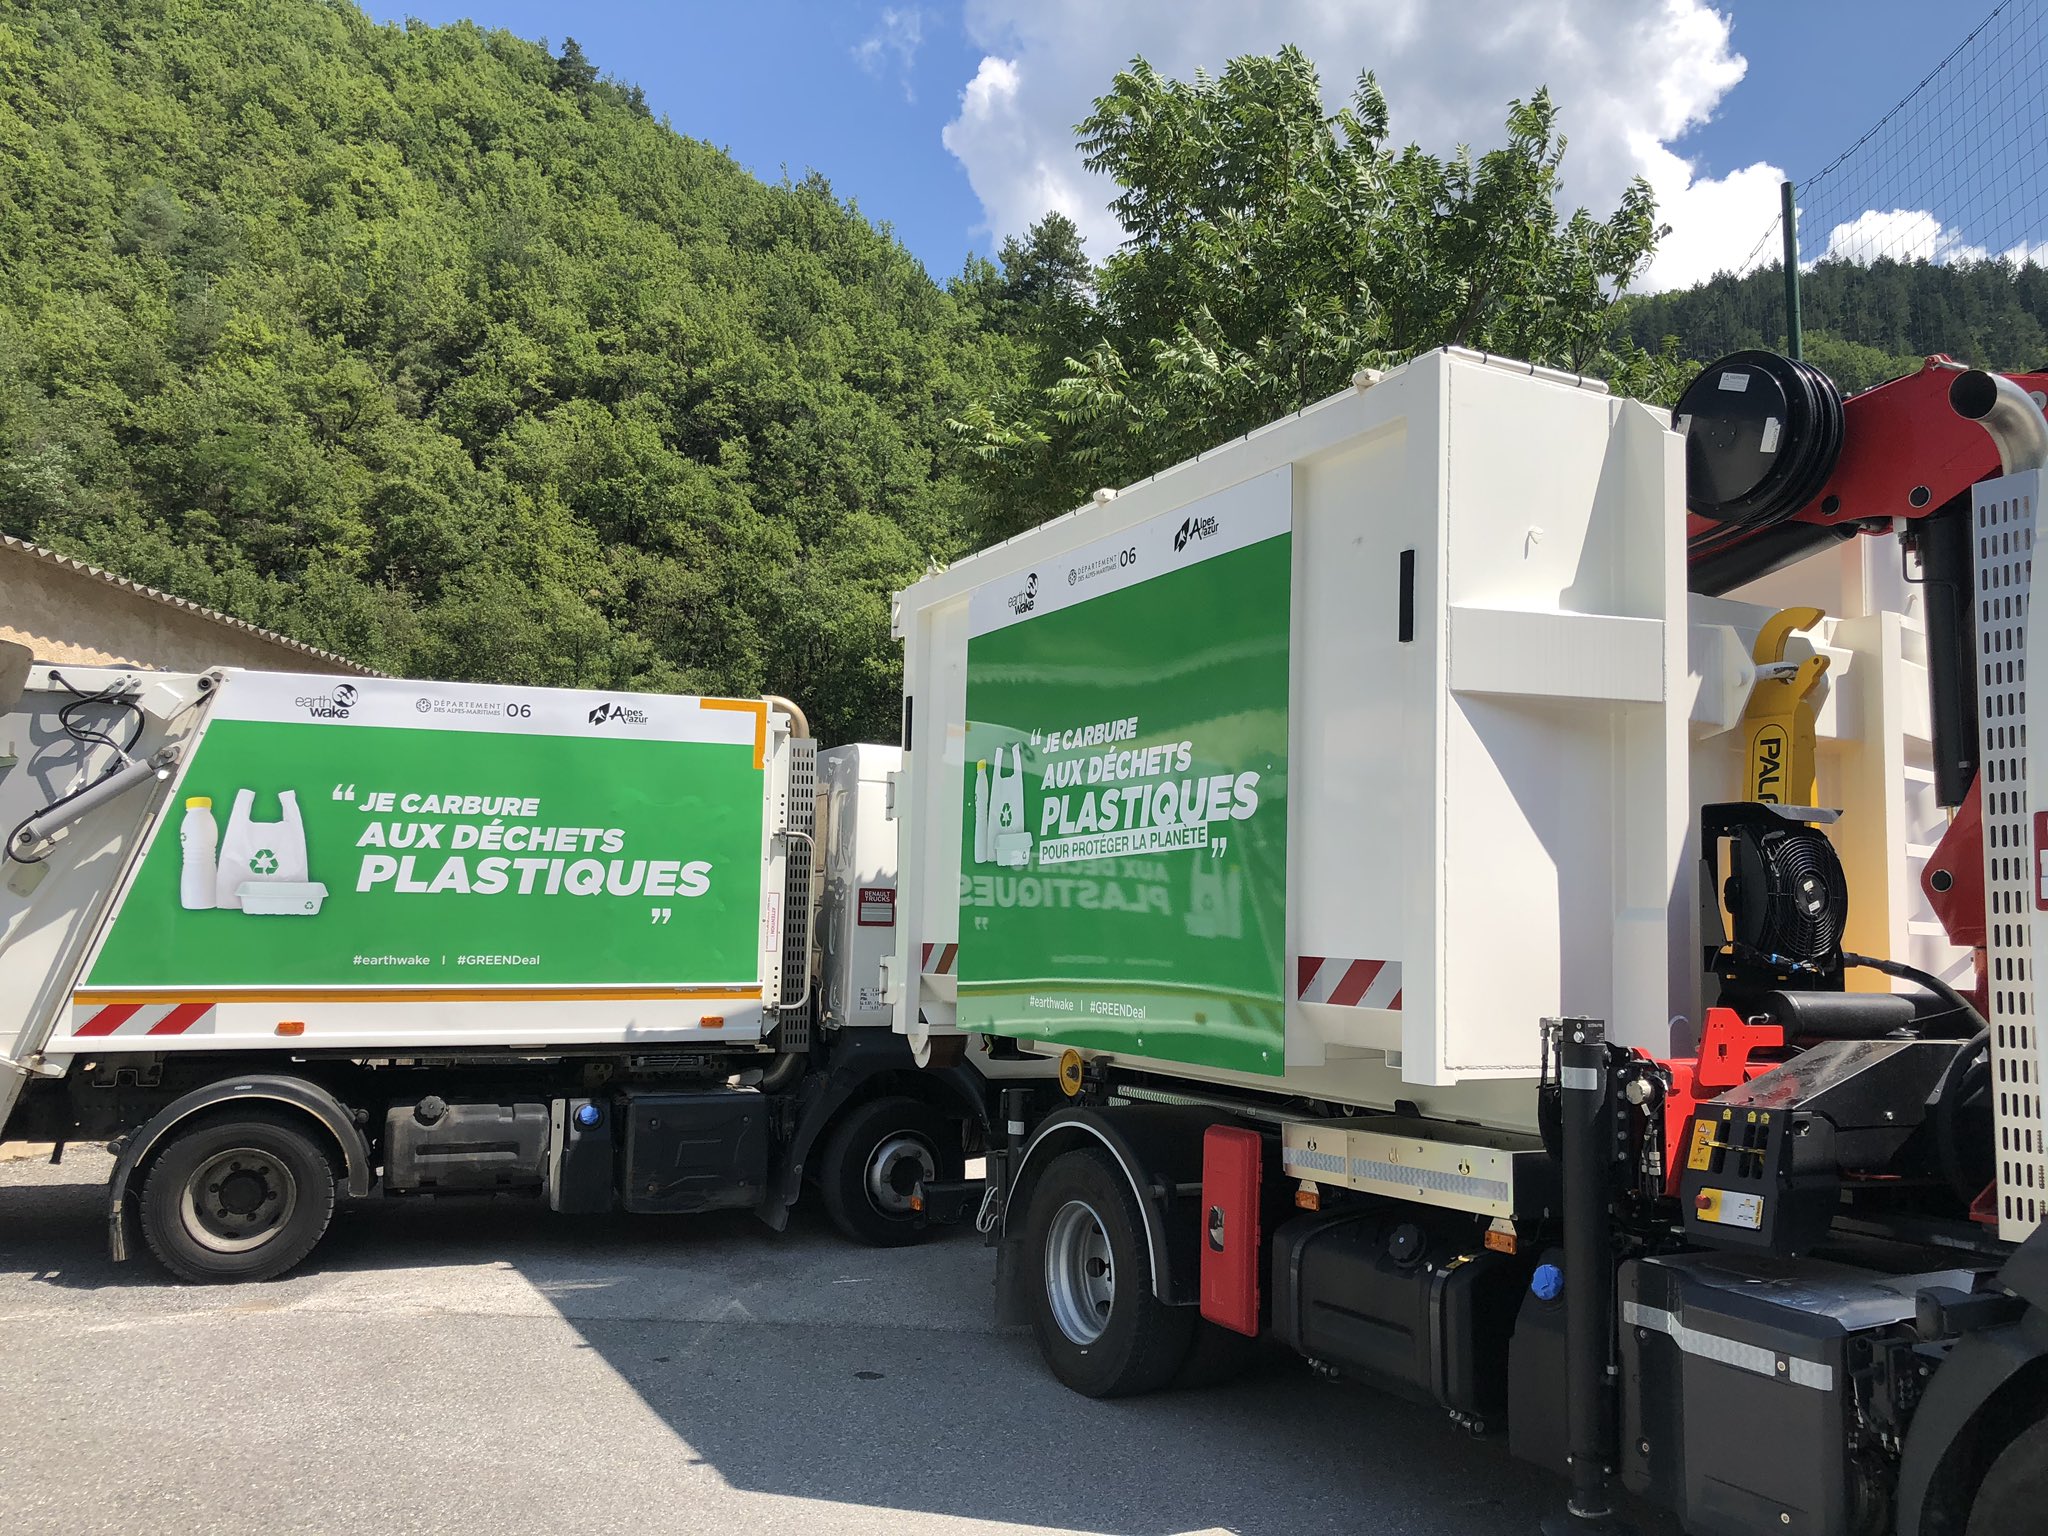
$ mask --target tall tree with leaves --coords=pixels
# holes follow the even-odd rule
[[[1548,92],[1509,105],[1506,144],[1476,157],[1465,148],[1449,159],[1388,146],[1388,102],[1369,73],[1340,111],[1326,112],[1316,68],[1294,48],[1231,60],[1221,75],[1169,80],[1140,58],[1119,75],[1078,130],[1085,162],[1121,189],[1111,205],[1127,237],[1097,272],[1086,331],[1048,380],[979,404],[954,422],[985,468],[990,532],[1006,533],[1077,504],[1092,488],[1138,478],[1336,390],[1362,366],[1384,366],[1437,345],[1464,345],[1655,387],[1656,361],[1618,336],[1610,306],[1644,267],[1660,234],[1648,185],[1635,181],[1609,218],[1558,211],[1564,143]]]

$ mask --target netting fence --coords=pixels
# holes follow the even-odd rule
[[[1904,96],[1840,153],[1796,182],[1801,265],[1823,260],[1953,263],[1999,259],[2048,266],[2048,0],[2001,0]],[[1774,219],[1760,234],[1738,273],[1779,264],[1782,256],[1781,225]]]

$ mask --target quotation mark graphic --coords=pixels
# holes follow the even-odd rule
[[[332,791],[330,798],[337,801],[352,801],[355,794],[355,787],[352,783],[345,786],[337,784]]]
[[[673,908],[663,907],[656,907],[651,909],[651,922],[655,925],[662,925],[670,922]]]

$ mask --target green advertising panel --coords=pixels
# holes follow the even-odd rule
[[[483,701],[499,715],[498,729],[478,728],[478,702],[450,689],[365,681],[308,698],[255,699],[254,717],[212,719],[84,985],[87,989],[542,988],[749,986],[761,979],[763,772],[752,741],[687,740],[648,708],[577,704],[568,717],[581,735],[541,733],[531,703]],[[729,714],[713,720],[709,734],[752,733],[751,719]],[[349,714],[396,717],[421,715],[421,725],[346,724]],[[671,712],[698,700],[658,700]]]
[[[1276,1076],[1284,1067],[1291,483],[1284,469],[1072,554],[971,599],[958,966],[959,1023],[963,1028]]]

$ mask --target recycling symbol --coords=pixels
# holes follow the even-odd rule
[[[1002,826],[1007,827],[1013,823],[1014,817],[1014,811],[1012,807],[1006,804],[1000,808],[999,822]]]
[[[276,872],[279,861],[273,851],[266,847],[255,851],[249,862],[249,867],[252,873],[265,875]]]

